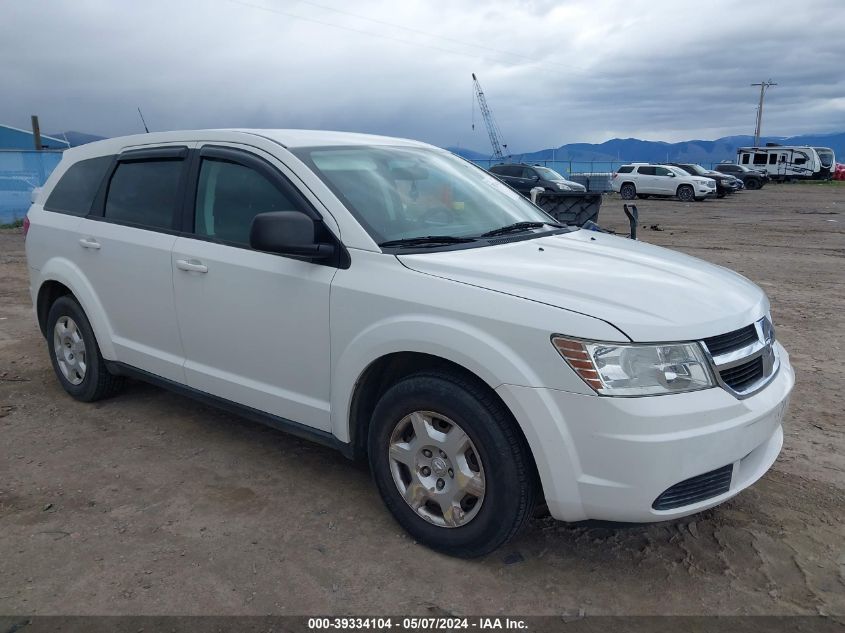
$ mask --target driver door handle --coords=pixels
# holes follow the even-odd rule
[[[190,272],[207,273],[208,271],[208,267],[197,260],[190,260],[178,259],[176,262],[177,267],[181,270]]]
[[[99,250],[102,246],[93,238],[84,237],[79,239],[79,244],[84,248],[88,249]]]

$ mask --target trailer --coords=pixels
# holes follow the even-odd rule
[[[773,180],[783,181],[800,179],[811,180],[829,180],[832,176],[835,157],[833,150],[829,148],[818,148],[807,146],[786,146],[770,143],[763,147],[742,147],[737,150],[736,163],[750,168],[766,171]]]

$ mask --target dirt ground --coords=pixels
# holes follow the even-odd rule
[[[92,405],[79,403],[66,396],[55,379],[31,311],[21,231],[0,230],[0,614],[573,614],[845,614],[845,227],[845,187],[818,185],[771,185],[760,191],[692,204],[651,199],[638,202],[642,226],[658,225],[659,230],[641,229],[641,238],[735,269],[760,284],[771,297],[778,336],[788,349],[797,373],[797,384],[785,425],[785,448],[773,469],[755,486],[718,508],[684,520],[640,526],[596,524],[567,525],[539,517],[508,547],[476,562],[451,559],[417,545],[403,533],[383,508],[366,468],[328,450],[144,384],[134,383],[119,397]],[[620,199],[609,197],[602,210],[603,223],[624,228]]]

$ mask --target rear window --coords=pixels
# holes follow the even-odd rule
[[[109,185],[104,215],[107,219],[155,228],[170,229],[174,228],[174,219],[179,203],[179,185],[183,167],[183,160],[153,160],[119,163]]]
[[[87,215],[90,211],[95,197],[104,177],[113,160],[113,156],[104,156],[80,161],[72,165],[59,180],[45,203],[45,209],[58,212],[81,216]]]
[[[633,170],[633,166],[629,165],[624,165],[626,166],[622,166],[619,168],[617,173],[631,173]]]

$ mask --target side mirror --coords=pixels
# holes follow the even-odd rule
[[[676,177],[676,174],[673,172],[669,172],[668,176],[669,175],[671,177]]]
[[[250,232],[250,246],[256,250],[285,255],[299,256],[314,259],[327,259],[335,254],[335,245],[316,242],[314,220],[303,213],[292,211],[262,213],[255,216],[252,222]]]

